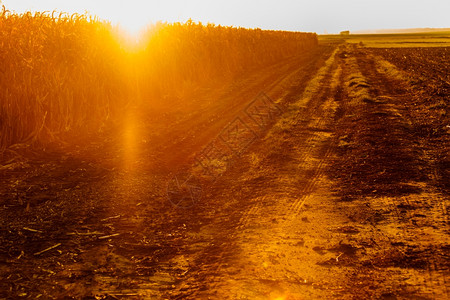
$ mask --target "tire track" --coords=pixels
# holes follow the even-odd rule
[[[298,192],[302,195],[290,208],[294,213],[293,217],[299,214],[309,195],[315,188],[320,179],[332,153],[332,148],[328,139],[316,134],[316,132],[324,133],[331,130],[335,112],[333,109],[327,109],[322,106],[328,103],[334,103],[334,99],[328,96],[335,94],[337,86],[333,81],[336,77],[339,71],[338,64],[336,61],[337,49],[330,58],[327,67],[324,71],[325,75],[319,85],[316,87],[314,92],[317,94],[315,101],[308,101],[313,104],[306,109],[305,116],[310,119],[307,121],[298,119],[292,131],[295,132],[303,132],[311,130],[313,132],[303,144],[308,148],[303,148],[297,149],[296,153],[299,158],[298,171],[307,169],[309,158],[314,157],[317,151],[316,146],[321,143],[325,143],[325,153],[321,158],[320,155],[318,164],[314,169],[311,177],[303,189]],[[322,76],[320,71],[318,76]]]
[[[298,112],[297,116],[289,119],[290,127],[290,132],[299,138],[305,134],[309,137],[301,144],[308,146],[300,151],[296,151],[297,160],[301,162],[296,166],[299,170],[304,169],[306,159],[311,156],[315,149],[315,135],[309,132],[324,125],[328,120],[321,113],[317,113],[317,117],[310,113],[319,111],[324,112],[320,109],[325,99],[330,92],[330,82],[333,72],[335,72],[337,67],[335,61],[337,50],[335,50],[322,68],[318,72],[317,76],[307,85],[299,101],[293,105],[300,105],[304,108]],[[295,194],[301,196],[288,207],[288,211],[294,211],[293,217],[299,213],[301,208],[306,201],[308,195],[314,188],[316,178],[320,175],[325,161],[321,160],[317,168],[315,169],[314,174],[306,184],[303,189],[294,188]],[[260,211],[264,201],[256,201],[249,211],[243,215],[239,222],[242,227],[254,221],[254,216],[257,216]],[[327,86],[327,89],[321,89],[322,86]],[[302,113],[301,118],[298,114]]]
[[[265,187],[263,195],[250,198],[252,203],[245,206],[245,210],[237,219],[225,217],[230,214],[237,215],[232,211],[222,214],[221,220],[213,226],[219,228],[229,227],[231,231],[219,233],[215,240],[220,241],[226,246],[219,249],[209,246],[199,257],[214,257],[214,264],[207,265],[199,261],[202,278],[209,283],[196,287],[199,290],[189,295],[189,298],[207,297],[212,291],[224,293],[228,285],[224,276],[231,271],[233,262],[238,265],[244,263],[239,259],[248,251],[247,246],[253,244],[257,245],[259,240],[270,239],[265,241],[270,248],[277,244],[276,240],[281,238],[294,226],[298,226],[299,215],[313,192],[321,181],[333,151],[331,135],[336,107],[332,95],[336,93],[338,84],[333,82],[338,77],[340,70],[335,51],[330,57],[325,65],[308,85],[299,100],[292,104],[293,109],[289,109],[260,146],[252,148],[257,153],[263,153],[264,143],[269,143],[273,140],[283,140],[278,134],[278,126],[284,127],[282,135],[287,134],[292,141],[284,152],[288,155],[292,154],[292,159],[278,164],[278,159],[272,160],[264,167],[269,169],[273,168],[275,174],[265,178],[271,184]],[[272,279],[261,279],[267,277],[257,272],[253,274],[240,274],[237,270],[236,276],[246,282],[272,282]],[[265,257],[271,261],[277,261],[273,257],[278,251],[267,251],[259,253],[252,251],[249,255],[255,259],[259,256]],[[273,237],[264,236],[259,230],[274,222],[279,224],[271,229]],[[288,181],[290,177],[303,177],[307,172],[306,181],[300,186]],[[242,177],[243,174],[235,175],[242,170],[238,168],[225,174],[227,178]],[[286,284],[299,284],[285,278],[287,273],[280,272],[275,278],[282,278]],[[292,174],[289,168],[277,171],[282,165],[295,167],[296,173]],[[182,289],[195,286],[194,282],[184,283]],[[258,291],[243,292],[250,298],[252,294]],[[235,293],[243,293],[242,289],[234,287]],[[236,225],[225,224],[236,219]],[[285,271],[297,276],[299,272]],[[184,292],[178,298],[187,296]],[[298,282],[305,281],[299,277]],[[205,293],[200,290],[210,291]],[[240,184],[234,180],[234,184]],[[268,264],[264,262],[263,267]]]

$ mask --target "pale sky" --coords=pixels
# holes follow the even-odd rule
[[[183,22],[191,18],[195,21],[240,27],[283,30],[337,33],[344,30],[395,29],[433,27],[439,28],[450,27],[450,0],[342,0],[338,1],[328,0],[258,0],[230,0],[224,1],[190,0],[147,0],[76,0],[72,1],[64,0],[0,0],[7,9],[20,13],[27,11],[59,11],[84,13],[86,11],[103,19],[109,20],[114,24],[120,23],[121,27],[134,34],[138,33],[143,27],[158,20],[172,22],[179,21]]]

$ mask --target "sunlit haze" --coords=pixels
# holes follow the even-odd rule
[[[321,33],[336,33],[342,30],[365,30],[387,28],[409,28],[432,27],[437,28],[450,27],[448,13],[450,9],[450,1],[436,0],[421,1],[407,0],[394,1],[388,0],[344,0],[340,1],[322,0],[314,1],[310,0],[250,1],[235,0],[219,1],[194,0],[190,1],[179,0],[147,1],[130,0],[126,1],[106,0],[80,0],[76,1],[54,0],[3,0],[3,4],[7,9],[20,13],[27,11],[62,11],[70,13],[89,13],[110,21],[114,24],[120,24],[122,28],[132,34],[137,34],[147,25],[160,20],[171,22],[179,21],[184,22],[190,18],[195,21],[240,27],[300,31],[307,31]]]

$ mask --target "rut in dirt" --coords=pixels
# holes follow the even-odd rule
[[[286,246],[286,237],[282,235],[292,226],[298,226],[301,211],[311,193],[317,189],[332,148],[330,134],[333,118],[333,111],[328,107],[324,107],[324,103],[329,102],[335,88],[331,82],[337,68],[333,55],[314,78],[314,83],[307,86],[305,90],[296,90],[297,99],[262,141],[249,148],[247,153],[214,186],[207,189],[206,203],[214,205],[215,217],[209,225],[209,235],[213,237],[209,245],[197,254],[192,269],[178,288],[170,292],[170,296],[179,299],[187,298],[192,299],[209,297],[224,298],[260,298],[286,295],[293,285],[303,286],[310,291],[313,283],[298,265],[287,272],[285,263],[276,262],[279,254],[268,250],[261,246],[274,247],[276,237],[281,247]],[[279,265],[279,274],[275,274],[269,269],[274,262]],[[294,238],[289,243],[302,243],[302,238]],[[261,228],[266,228],[273,233],[266,232]],[[257,255],[262,261],[254,260]],[[329,86],[325,90],[320,86]],[[287,247],[286,254],[290,251]]]

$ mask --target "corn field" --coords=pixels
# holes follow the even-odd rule
[[[230,79],[254,68],[266,65],[317,47],[317,35],[309,33],[254,30],[193,23],[157,24],[149,31],[138,50],[131,51],[123,45],[114,28],[108,23],[89,16],[74,14],[37,13],[13,14],[4,8],[0,13],[0,153],[9,147],[30,146],[39,146],[51,141],[63,139],[69,133],[94,133],[118,118],[125,107],[133,104],[146,105],[163,100],[166,95],[181,94],[192,85],[200,85]]]
[[[158,98],[165,95],[170,91],[180,92],[182,95],[183,87],[191,83],[199,84],[214,80],[230,78],[256,67],[267,65],[317,46],[317,38],[315,34],[309,33],[254,30],[249,29],[209,25],[205,26],[188,21],[184,24],[177,23],[173,24],[159,24],[146,42],[145,48],[141,51],[139,76],[142,86],[151,88],[146,90],[148,96]]]

